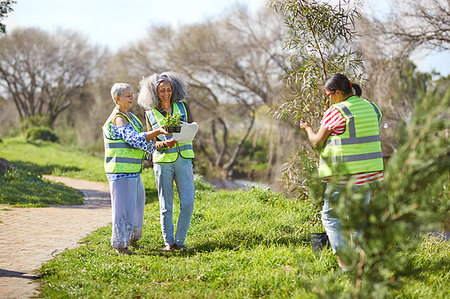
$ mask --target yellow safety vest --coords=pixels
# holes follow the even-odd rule
[[[106,173],[136,173],[141,172],[144,158],[145,156],[145,152],[131,146],[122,139],[112,139],[110,132],[110,128],[113,118],[118,114],[126,118],[128,121],[138,133],[143,132],[143,126],[139,119],[136,116],[129,112],[129,114],[132,120],[125,114],[121,112],[116,108],[115,108],[105,123],[102,128],[105,148],[105,158],[104,165]]]
[[[380,136],[380,124],[382,115],[381,111],[377,105],[369,101],[355,96],[353,96],[344,101],[332,106],[339,110],[346,120],[346,124],[345,133],[338,135],[329,137],[326,142],[320,154],[319,171],[320,177],[324,177],[342,174],[353,174],[357,173],[379,171],[383,170],[383,163]]]
[[[192,143],[177,143],[173,148],[157,149],[155,151],[152,158],[154,163],[168,163],[176,161],[180,155],[183,158],[191,159],[195,157],[194,153]],[[153,110],[146,111],[147,116],[149,120],[153,130],[155,130],[162,126],[162,121],[164,120],[164,116],[155,108],[151,109]],[[172,103],[172,111],[175,115],[178,111],[182,116],[181,121],[187,122],[187,113],[186,108],[183,102]],[[158,135],[158,137],[161,141],[165,141],[171,139],[174,135]]]

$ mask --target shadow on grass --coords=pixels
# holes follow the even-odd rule
[[[158,191],[154,188],[145,188],[145,192],[146,196],[145,200],[145,204],[147,204],[158,201]]]
[[[211,252],[219,250],[230,250],[235,251],[243,248],[250,249],[263,245],[268,247],[273,245],[282,246],[305,246],[310,244],[310,240],[305,238],[287,238],[267,239],[263,236],[259,236],[254,238],[253,238],[239,242],[219,241],[206,241],[195,245],[194,249],[199,252]]]
[[[288,238],[266,239],[262,236],[258,236],[253,238],[234,242],[231,240],[208,240],[198,243],[193,242],[191,247],[188,243],[188,250],[175,250],[168,252],[162,251],[163,245],[155,249],[154,245],[144,241],[133,246],[136,249],[140,251],[137,255],[148,256],[158,256],[170,258],[170,257],[191,256],[201,253],[207,253],[217,251],[236,251],[242,249],[251,250],[261,245],[269,247],[274,245],[290,247],[291,246],[309,246],[311,240],[304,238]]]
[[[62,171],[62,172],[77,171],[81,171],[81,169],[77,167],[71,166],[63,166],[55,164],[47,165],[39,165],[31,162],[19,161],[10,161],[11,163],[21,171],[25,171],[34,173],[35,174],[52,174],[52,173],[54,169],[58,169]]]

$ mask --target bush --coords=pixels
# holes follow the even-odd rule
[[[27,140],[42,140],[46,141],[57,142],[58,141],[58,137],[54,131],[50,128],[46,127],[35,127],[33,128],[29,128],[26,132],[26,136]]]
[[[43,115],[35,115],[33,116],[29,116],[21,120],[21,129],[25,131],[31,128],[40,127],[51,127],[52,122],[49,116]]]

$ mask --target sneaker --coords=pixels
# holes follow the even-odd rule
[[[115,250],[117,251],[115,252],[127,255],[132,255],[136,254],[127,248],[119,248]]]
[[[174,249],[177,250],[186,250],[189,248],[183,245],[174,244]]]
[[[167,252],[174,250],[174,246],[172,245],[169,245],[165,246],[162,250],[162,251]]]

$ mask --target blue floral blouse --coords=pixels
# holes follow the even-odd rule
[[[112,124],[109,127],[110,132],[110,136],[115,139],[122,139],[130,145],[135,148],[143,150],[147,155],[151,155],[155,150],[155,146],[153,141],[146,141],[145,134],[144,132],[140,133],[137,132],[130,123],[123,126],[116,126]],[[122,174],[106,173],[107,177],[109,181],[113,181],[122,178],[126,178],[137,177],[141,173],[130,173]]]

